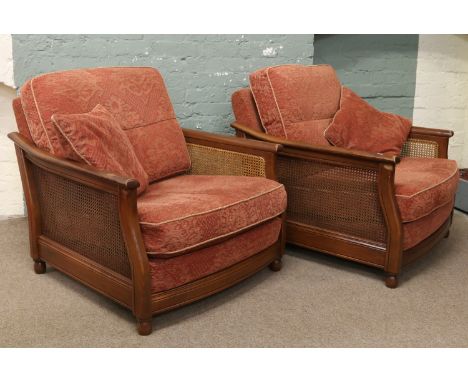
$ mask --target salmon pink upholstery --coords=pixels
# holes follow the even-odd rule
[[[283,66],[270,67],[259,70],[250,75],[250,85],[264,129],[270,134],[290,140],[321,145],[329,145],[323,134],[339,107],[341,86],[333,68],[328,65],[309,66],[297,65],[281,65]]]
[[[182,175],[151,184],[143,195],[139,197],[137,203],[141,229],[148,254],[156,257],[165,258],[191,252],[204,246],[211,245],[259,224],[272,219],[283,213],[286,207],[286,195],[284,186],[274,181],[257,177]]]
[[[23,111],[21,103],[21,99],[18,97],[13,100],[12,104],[18,129],[21,135],[26,138],[32,142],[33,140],[31,136],[27,122]]]
[[[275,218],[217,244],[193,252],[182,256],[173,257],[168,259],[152,258],[149,262],[151,274],[151,284],[153,293],[171,289],[189,282],[197,280],[209,275],[227,268],[237,263],[250,257],[274,244],[279,238],[281,227],[281,219]]]
[[[50,120],[53,114],[74,114],[90,112],[97,104],[101,104],[113,115],[127,135],[135,150],[137,156],[151,181],[163,178],[183,172],[190,168],[190,159],[182,132],[176,120],[174,111],[161,76],[158,71],[152,68],[132,67],[112,67],[108,68],[80,69],[46,74],[34,78],[25,83],[21,89],[21,101],[33,140],[37,146],[57,156],[70,158],[74,157],[74,152]]]
[[[340,106],[331,123],[325,131],[325,137],[332,144],[339,147],[350,149],[356,149],[376,153],[386,153],[394,155],[399,155],[411,129],[412,122],[404,117],[395,114],[382,112],[373,107],[351,90],[345,87],[342,87]]]
[[[443,225],[443,224],[450,216],[453,210],[453,202],[449,202],[433,211],[429,214],[417,220],[403,224],[403,250],[405,250],[414,247],[432,234]]]
[[[140,184],[138,190],[138,194],[144,191],[148,185],[148,177],[139,161],[127,136],[110,112],[101,105],[97,105],[91,112],[79,114],[54,114],[51,118],[55,126],[66,140],[77,156],[81,158],[86,164],[93,166],[100,170],[107,171],[124,176],[137,179]]]
[[[232,105],[233,111],[236,121],[252,129],[264,132],[262,124],[256,108],[255,101],[252,94],[250,88],[244,88],[237,91],[233,93],[232,98]]]
[[[429,214],[440,207],[452,202],[454,199],[458,184],[459,178],[459,174],[456,161],[438,158],[420,158],[404,157],[396,167],[395,178],[395,193],[403,223],[416,220]]]

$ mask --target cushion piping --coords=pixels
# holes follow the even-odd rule
[[[402,223],[409,223],[413,222],[418,221],[418,220],[430,215],[437,210],[445,206],[450,203],[453,203],[453,200],[442,204],[435,207],[429,212],[423,215],[418,216],[416,219],[407,220],[403,220],[402,218]]]
[[[285,186],[281,184],[276,187],[276,188],[263,192],[242,200],[226,205],[215,208],[210,210],[197,213],[178,218],[171,219],[161,222],[156,223],[146,222],[140,222],[141,225],[145,225],[154,227],[173,222],[184,220],[195,216],[199,216],[204,215],[209,213],[227,208],[259,197],[275,191]]]
[[[341,85],[340,90],[340,96],[339,107],[337,111],[335,113],[330,123],[327,128],[323,131],[323,135],[326,140],[332,145],[338,147],[336,144],[326,137],[326,133],[327,131],[334,122],[335,119],[338,112],[341,110],[342,106],[342,101],[343,97],[342,96],[344,85]]]
[[[22,112],[26,121],[26,125],[28,130],[31,137],[32,140],[32,138],[31,129],[27,120],[26,115],[24,109],[23,103],[20,95],[19,97],[21,105]],[[34,143],[34,140],[33,141]]]
[[[196,249],[209,243],[224,238],[237,234],[259,225],[275,218],[282,214],[284,212],[280,212],[264,219],[256,222],[249,225],[227,233],[217,236],[187,247],[173,251],[161,252],[149,251],[145,252],[149,255],[174,255],[173,257],[177,257],[175,255],[184,255],[186,251]]]
[[[275,66],[271,67],[267,67],[265,71],[266,73],[267,78],[275,103],[280,118],[284,136],[287,140],[287,134],[284,123],[282,115],[278,105],[277,99],[269,76],[269,71],[272,67],[273,68],[278,66]],[[260,120],[262,124],[262,126],[265,132],[268,133],[268,131],[265,126],[260,110],[258,106],[258,103],[256,99],[255,94],[252,88],[251,84],[249,84],[250,90],[253,96],[257,111],[260,117]],[[277,67],[281,66],[283,65],[277,65],[279,66]]]
[[[47,140],[49,144],[49,149],[51,153],[55,153],[55,151],[51,143],[50,138],[45,127],[38,103],[36,98],[34,89],[33,85],[33,81],[36,79],[34,78],[30,80],[29,86],[34,100],[35,108],[40,120],[43,131],[47,138]]]
[[[396,196],[403,198],[410,198],[415,196],[419,194],[427,191],[444,183],[451,179],[454,175],[456,175],[459,170],[457,168],[454,173],[449,176],[445,179],[436,184],[430,186],[413,194],[409,195],[396,194]]]
[[[276,107],[280,116],[281,123],[286,140],[288,138],[283,118],[280,108],[279,108],[275,92],[271,83],[269,74],[269,70],[274,68],[288,66],[294,66],[298,64],[287,64],[283,65],[268,66],[265,70],[266,74],[274,99]],[[256,99],[255,95],[250,82],[249,86],[254,99],[255,104],[258,112],[263,129],[268,133],[268,132],[264,125],[263,119],[261,115],[260,110],[258,107],[258,103]],[[327,64],[319,64],[317,65],[306,65],[307,67],[326,66],[331,66]],[[341,107],[341,92],[340,94],[340,109]],[[325,133],[326,129],[324,132]]]

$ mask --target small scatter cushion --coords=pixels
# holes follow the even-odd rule
[[[364,100],[351,90],[343,86],[340,101],[340,107],[324,134],[326,139],[333,145],[344,148],[361,150],[374,153],[378,153],[394,155],[399,155],[403,145],[407,138],[412,125],[411,121],[399,115],[379,111]]]
[[[143,192],[148,185],[148,176],[137,158],[133,148],[127,136],[111,113],[104,107],[98,104],[90,113],[70,114],[54,114],[51,118],[54,124],[69,144],[78,157],[82,159],[85,163],[103,171],[108,171],[123,176],[135,179],[139,181],[140,185],[138,189],[139,194]]]

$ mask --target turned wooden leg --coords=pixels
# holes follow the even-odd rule
[[[397,288],[398,284],[398,276],[393,274],[387,274],[385,280],[385,285],[389,288],[393,288],[391,289]]]
[[[140,335],[145,336],[150,335],[152,332],[152,319],[138,319],[137,317],[137,330]]]
[[[282,266],[282,260],[280,259],[276,259],[271,263],[270,262],[269,267],[271,271],[277,272],[281,270]]]
[[[448,230],[444,236],[444,238],[448,238],[450,235],[450,230]]]
[[[46,264],[44,261],[38,260],[34,260],[34,272],[37,274],[42,274],[46,272]]]

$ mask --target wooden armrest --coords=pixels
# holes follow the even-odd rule
[[[415,155],[409,154],[407,156],[424,156],[431,157],[448,158],[448,150],[449,140],[454,134],[452,130],[435,129],[420,127],[413,126],[408,137],[408,142],[414,141],[414,144],[419,144],[416,142],[422,141],[418,143],[423,147],[425,145],[432,145],[432,151],[436,151],[432,154],[431,150],[424,149],[420,150],[415,150]]]
[[[305,152],[310,152],[322,154],[330,156],[335,156],[352,159],[361,160],[379,163],[391,163],[395,164],[399,162],[399,156],[369,153],[364,151],[339,148],[335,146],[323,146],[291,141],[276,137],[254,130],[236,122],[233,122],[231,127],[248,135],[257,139],[281,145],[279,151],[290,149],[294,149],[301,150]]]
[[[235,137],[231,137],[214,133],[210,133],[184,128],[183,131],[186,140],[193,142],[196,141],[199,143],[203,141],[207,142],[207,145],[214,144],[226,146],[231,146],[233,150],[240,149],[244,152],[247,150],[254,154],[255,151],[260,152],[277,153],[281,147],[281,144],[274,143],[240,139]]]
[[[453,136],[454,132],[450,130],[440,129],[436,129],[421,127],[413,126],[410,131],[410,135],[424,135],[438,137],[445,137],[449,138]]]
[[[26,138],[16,132],[8,133],[8,136],[19,148],[24,151],[29,160],[37,165],[60,175],[91,186],[95,188],[107,190],[118,187],[130,190],[139,188],[139,182],[135,179],[127,178],[108,172],[98,170],[91,166],[69,160],[62,159],[54,156],[36,147]],[[116,190],[111,191],[116,192]]]
[[[262,158],[262,171],[267,178],[276,180],[276,161],[277,153],[281,148],[280,144],[252,140],[240,139],[240,138],[186,129],[182,129],[187,143],[204,146],[208,148],[212,148],[254,157]],[[236,168],[231,175],[236,174],[241,168]],[[220,169],[214,170],[213,174],[220,174]]]

